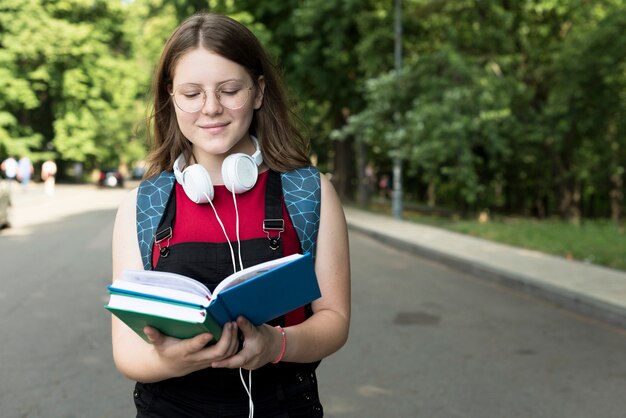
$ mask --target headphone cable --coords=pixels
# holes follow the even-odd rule
[[[240,224],[239,220],[238,207],[235,194],[234,187],[232,191],[232,196],[234,204],[236,217],[236,235],[238,246],[238,253],[240,268],[242,271],[244,268],[241,253],[241,245],[239,233],[239,228]]]
[[[210,204],[215,214],[216,218],[218,222],[221,227],[226,239],[226,241],[229,246],[231,255],[231,259],[233,266],[233,272],[237,272],[235,260],[234,251],[231,243],[229,239],[224,226],[210,198],[209,200],[207,194],[203,192],[205,196]]]
[[[247,386],[242,373],[243,368],[239,368],[239,373],[242,384],[249,398],[249,418],[254,417],[254,404],[252,398],[252,371],[248,370],[248,384]],[[211,199],[208,199],[208,195],[204,193],[213,210],[225,236],[227,242],[229,246],[231,254],[231,259],[233,266],[233,271],[237,272],[233,247],[229,239],[224,226],[213,204]],[[241,254],[241,246],[239,234],[239,220],[237,203],[234,191],[232,193],[235,207],[236,219],[236,233],[238,245],[238,253],[240,266],[243,270],[243,266]]]

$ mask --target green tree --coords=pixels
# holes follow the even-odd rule
[[[609,202],[610,214],[616,224],[620,222],[623,209],[623,197],[626,137],[626,48],[626,10],[622,8],[597,8],[589,11],[588,17],[597,16],[595,24],[571,29],[571,35],[564,41],[562,51],[557,60],[554,81],[548,97],[545,114],[550,124],[555,127],[556,166],[558,170],[557,185],[563,192],[559,194],[561,212],[575,219],[580,218],[582,209],[591,215],[597,215],[598,206],[602,215],[606,215],[606,204],[597,205],[596,201]]]
[[[360,86],[364,81],[367,74],[377,74],[382,68],[388,70],[393,61],[393,34],[386,32],[381,21],[389,21],[386,2],[375,0],[349,0],[338,2],[331,2],[320,0],[272,2],[255,2],[248,0],[236,1],[237,6],[250,12],[257,22],[261,23],[269,37],[265,39],[278,59],[310,129],[314,152],[318,159],[318,165],[333,172],[333,181],[341,196],[353,196],[354,158],[354,138],[350,137],[339,141],[330,141],[330,132],[344,125],[348,116],[361,110],[364,103]],[[390,51],[387,59],[383,53],[372,60],[370,47],[382,47]]]
[[[127,7],[122,2],[75,0],[45,2],[37,0],[1,1],[0,16],[3,69],[1,80],[9,88],[3,89],[2,98],[6,110],[3,127],[4,131],[2,143],[8,153],[30,151],[37,160],[38,153],[53,150],[62,160],[82,162],[89,168],[99,164],[114,165],[124,158],[127,149],[132,149],[131,133],[141,111],[138,99],[143,89],[139,68],[132,55],[134,51],[127,30]]]
[[[606,215],[609,200],[614,219],[621,211],[623,176],[624,40],[624,1],[612,0],[594,2],[557,0],[513,2],[509,1],[485,2],[462,0],[452,2],[416,1],[405,3],[404,31],[405,71],[396,77],[393,73],[381,74],[364,84],[367,101],[366,109],[351,118],[347,126],[335,133],[337,137],[361,135],[384,154],[399,153],[406,158],[410,169],[407,184],[418,198],[461,209],[494,209],[544,216],[556,213],[571,219],[578,219],[583,208],[595,215]]]

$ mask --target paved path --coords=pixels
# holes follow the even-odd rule
[[[416,271],[411,267],[395,277],[405,299],[382,314],[362,304],[381,294],[369,281],[355,281],[355,315],[362,319],[354,323],[348,347],[325,361],[319,373],[332,381],[325,388],[329,416],[416,416],[402,411],[420,407],[423,416],[505,416],[501,413],[482,413],[485,407],[514,411],[510,416],[541,416],[529,414],[524,402],[534,402],[546,417],[575,416],[551,412],[577,408],[585,412],[594,401],[604,407],[596,416],[620,416],[619,389],[625,374],[619,364],[623,334],[604,332],[597,327],[577,322],[569,329],[559,319],[547,322],[539,303],[521,311],[529,316],[514,315],[510,331],[496,331],[489,325],[486,329],[495,342],[478,335],[473,327],[500,320],[500,313],[511,310],[507,299],[484,304],[473,294],[450,291],[438,275],[425,274],[435,293],[422,294],[408,287],[405,271]],[[58,187],[54,198],[47,197],[36,185],[29,193],[14,192],[13,228],[0,232],[6,243],[27,243],[32,254],[47,254],[33,259],[33,269],[42,268],[56,274],[49,284],[30,296],[37,304],[20,304],[37,326],[54,322],[61,312],[56,305],[75,313],[76,302],[84,309],[86,319],[72,333],[59,334],[54,326],[8,340],[0,351],[5,353],[3,383],[15,392],[4,391],[1,397],[29,413],[14,414],[1,400],[3,416],[79,416],[110,417],[129,416],[132,404],[128,396],[132,385],[113,370],[108,334],[101,331],[109,322],[101,299],[110,262],[98,254],[109,253],[112,216],[126,190],[99,190],[92,185]],[[626,325],[626,273],[524,250],[346,207],[345,211],[351,228],[368,234],[387,244],[446,264],[481,277],[518,287],[614,323]],[[464,305],[439,325],[408,329],[405,325],[388,328],[393,314],[421,314],[415,320],[436,322],[439,314],[450,312],[436,295],[445,294],[452,298],[447,306]],[[100,225],[88,237],[81,231],[81,242],[62,236],[63,218],[75,217],[74,230],[85,224]],[[389,265],[407,265],[392,258],[386,270],[370,257],[355,267],[355,277],[365,277],[358,272],[389,272]],[[92,277],[80,285],[84,297],[69,301],[67,292],[60,292],[72,277]],[[40,313],[26,308],[54,302],[56,308],[44,309],[46,322]],[[564,401],[549,406],[541,400],[555,393]],[[66,255],[81,252],[81,263],[68,263]],[[3,306],[5,310],[21,302],[11,299],[6,292]],[[470,310],[484,316],[470,322],[462,313]],[[392,340],[371,337],[384,332],[394,332]],[[22,289],[30,289],[30,280],[14,281]],[[93,401],[103,392],[110,396],[106,403]],[[75,246],[69,249],[47,243],[70,242]],[[548,322],[543,335],[533,324]],[[103,210],[93,219],[79,214]],[[24,264],[6,251],[14,265]],[[54,237],[55,241],[43,241],[42,233]],[[45,291],[54,292],[58,299],[46,297]],[[402,359],[411,359],[410,367],[403,367]],[[563,349],[563,344],[572,344],[577,350]],[[510,380],[500,386],[498,378]],[[520,390],[507,390],[507,383]],[[75,415],[88,409],[94,413]],[[597,354],[598,347],[609,350]],[[522,364],[524,372],[514,372]],[[63,347],[62,355],[53,349]],[[532,384],[537,378],[543,385]],[[528,321],[534,312],[535,322]],[[360,245],[353,243],[355,253]],[[8,277],[19,277],[10,271]],[[496,386],[496,390],[480,390]],[[575,386],[572,381],[585,382]]]
[[[350,228],[364,232],[390,244],[420,255],[433,259],[485,278],[528,291],[585,314],[622,326],[626,326],[626,272],[611,269],[505,245],[433,227],[397,220],[388,216],[374,214],[347,206],[345,212]]]

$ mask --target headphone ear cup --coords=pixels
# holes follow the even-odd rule
[[[229,155],[222,163],[222,178],[227,189],[232,192],[239,194],[247,191],[253,188],[256,183],[258,176],[258,169],[254,160],[248,155],[241,153]]]
[[[190,200],[194,201],[196,203],[208,203],[208,201],[213,199],[214,195],[214,188],[209,175],[205,168],[198,164],[194,164],[187,167],[182,173],[182,182],[179,181]]]
[[[185,165],[185,159],[182,153],[176,159],[173,164],[173,171],[175,175],[175,177],[178,183],[182,185],[183,183],[183,177],[180,168],[181,163]]]

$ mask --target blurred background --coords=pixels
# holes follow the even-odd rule
[[[350,229],[353,317],[348,345],[320,365],[320,391],[328,417],[623,418],[625,409],[626,237],[623,230],[626,154],[626,0],[0,0],[0,175],[11,179],[21,163],[22,182],[0,179],[0,401],[2,417],[133,417],[132,383],[119,374],[112,363],[106,286],[111,280],[111,238],[116,208],[143,176],[150,116],[150,80],[163,44],[177,24],[198,10],[225,13],[249,26],[269,49],[287,80],[295,108],[312,143],[311,160],[331,178],[343,202]],[[505,287],[481,264],[497,260],[499,275],[513,274],[517,280]],[[445,259],[435,251],[411,252],[406,240],[453,254]],[[556,287],[560,282],[580,286],[581,292]],[[588,301],[600,301],[600,320]],[[531,283],[548,284],[547,296]]]
[[[626,269],[623,222],[626,156],[626,9],[624,0],[460,0],[450,1],[428,0],[203,0],[0,0],[0,161],[25,155],[33,162],[33,181],[39,181],[43,162],[52,158],[58,167],[57,183],[96,183],[104,187],[123,186],[124,180],[141,178],[147,146],[146,127],[150,122],[150,79],[164,41],[177,24],[192,13],[207,10],[228,14],[248,25],[265,43],[284,73],[312,143],[312,160],[330,176],[345,203],[411,220],[618,269]]]

